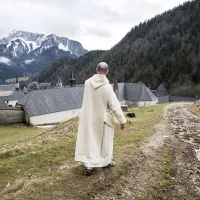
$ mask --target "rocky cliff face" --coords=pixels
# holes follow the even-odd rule
[[[21,68],[25,72],[32,72],[34,73],[39,71],[43,68],[48,64],[49,64],[56,59],[62,57],[77,57],[81,56],[87,52],[83,47],[81,43],[71,40],[66,37],[60,37],[53,34],[48,35],[28,32],[22,31],[12,31],[6,38],[0,39],[0,66],[2,63],[8,66],[17,68],[17,69]]]

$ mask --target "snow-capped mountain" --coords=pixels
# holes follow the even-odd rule
[[[48,35],[28,32],[22,31],[12,31],[8,36],[8,37],[0,39],[0,64],[3,63],[6,65],[22,68],[27,72],[34,72],[34,73],[39,71],[48,64],[58,58],[63,57],[79,57],[87,52],[79,42],[71,40],[66,37],[60,37],[53,34]]]

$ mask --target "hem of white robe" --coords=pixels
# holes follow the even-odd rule
[[[90,160],[86,157],[88,156],[82,155],[76,155],[75,157],[75,161],[81,162],[83,163],[85,167],[104,167],[111,163],[112,159],[112,158],[105,159],[105,161],[100,163],[94,163],[96,164],[87,161]]]

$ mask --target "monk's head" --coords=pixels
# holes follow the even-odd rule
[[[104,62],[100,62],[97,66],[96,71],[97,74],[101,74],[106,75],[109,73],[108,64]]]

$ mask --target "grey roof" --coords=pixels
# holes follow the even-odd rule
[[[158,100],[158,99],[144,84],[140,83],[125,83],[125,91],[127,99],[124,100],[144,101],[149,101]]]
[[[158,91],[156,90],[150,90],[154,95],[158,97]]]
[[[3,107],[8,106],[6,104],[0,96],[0,107]]]
[[[8,85],[0,85],[0,91],[14,91],[16,89],[16,85],[14,84],[10,84]]]
[[[153,94],[144,84],[140,83],[118,83],[118,97],[119,101],[127,100],[142,101],[149,101],[158,100],[158,97]],[[110,84],[112,85],[113,88],[114,86],[114,84]]]
[[[14,90],[14,91],[10,97],[9,95],[7,99],[10,101],[14,101],[19,100],[26,95],[20,90]]]
[[[170,102],[170,96],[168,94],[167,96],[159,97],[158,104],[166,103]]]
[[[16,104],[23,105],[24,105],[26,109],[26,111],[29,117],[34,116],[42,115],[52,113],[58,112],[75,109],[81,108],[82,104],[83,97],[84,91],[84,87],[70,87],[66,88],[56,88],[44,90],[36,90],[32,91],[26,95],[20,100]]]
[[[4,100],[4,98],[7,99],[9,95],[10,97],[12,95],[14,91],[0,91],[0,98],[1,96]]]
[[[159,98],[160,97],[169,95],[168,94],[168,93],[163,84],[160,84],[157,90]]]

